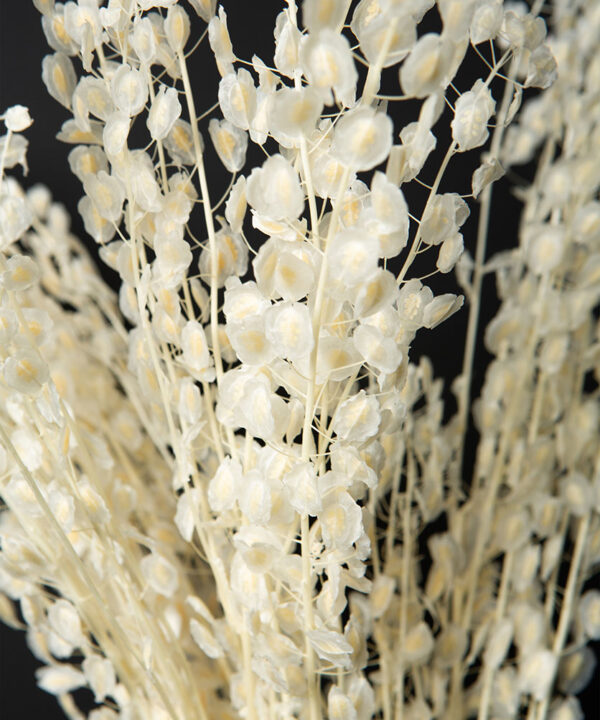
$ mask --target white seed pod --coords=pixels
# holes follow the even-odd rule
[[[252,317],[263,316],[271,305],[269,301],[260,291],[255,282],[249,281],[242,284],[238,278],[232,277],[227,280],[225,284],[226,289],[224,299],[223,310],[228,326],[244,324],[245,321]]]
[[[503,17],[503,8],[501,0],[485,0],[476,7],[470,27],[470,34],[471,44],[476,45],[494,39],[497,35],[501,28]]]
[[[580,473],[576,472],[570,472],[561,482],[561,494],[564,499],[569,510],[572,514],[578,517],[582,517],[590,511],[590,508],[593,504],[593,497],[592,488],[588,479]]]
[[[393,122],[388,116],[369,107],[362,107],[342,116],[341,120],[337,123],[331,149],[332,156],[342,164],[358,171],[371,170],[386,159],[392,146]]]
[[[295,24],[290,21],[289,13],[283,9],[276,18],[274,33],[275,42],[274,65],[281,74],[293,79],[295,75],[299,70],[299,48],[302,36]]]
[[[464,245],[462,233],[457,233],[445,239],[440,247],[436,267],[443,273],[447,273],[451,271],[459,260],[464,250]]]
[[[362,51],[370,64],[378,63],[383,45],[389,42],[389,49],[387,54],[383,59],[382,67],[389,67],[396,64],[405,57],[415,43],[416,37],[416,26],[427,8],[432,6],[430,0],[413,2],[386,2],[382,3],[377,0],[362,0],[355,9],[353,16],[351,26],[353,32],[359,40]]]
[[[600,639],[600,592],[597,590],[590,590],[583,594],[579,602],[578,611],[580,620],[585,633],[590,639],[595,640]]]
[[[302,7],[302,20],[304,27],[308,29],[311,33],[315,33],[326,28],[333,30],[338,30],[343,26],[350,4],[350,0],[303,0]]]
[[[219,6],[218,17],[214,13],[214,6],[212,8],[211,18],[209,22],[208,29],[209,42],[215,58],[220,75],[224,77],[234,72],[232,64],[235,60],[235,56],[232,49],[232,45],[227,26],[227,17],[223,7]],[[207,0],[202,0],[202,4],[206,4]],[[214,5],[214,0],[208,0],[210,2]]]
[[[224,76],[219,83],[218,98],[221,110],[225,119],[241,129],[248,130],[256,112],[257,101],[256,90],[252,76],[248,71],[241,69],[236,72],[230,73]]]
[[[148,66],[152,65],[156,58],[157,50],[155,32],[151,20],[147,17],[136,17],[134,21],[133,31],[129,35],[130,43],[142,65]]]
[[[358,720],[357,712],[351,699],[345,694],[334,684],[330,688],[327,699],[327,710],[329,720]]]
[[[531,587],[539,569],[541,550],[539,543],[534,545],[526,545],[516,552],[513,564],[513,569],[511,577],[511,581],[514,589],[518,593],[524,592]]]
[[[473,197],[477,198],[486,187],[504,176],[505,170],[495,157],[486,161],[475,170],[472,177],[472,189]]]
[[[458,625],[448,624],[436,639],[434,661],[438,666],[449,669],[462,660],[465,654],[467,647],[467,635],[465,630]]]
[[[42,79],[50,95],[67,108],[71,107],[72,96],[76,86],[77,78],[72,62],[67,55],[60,53],[44,56],[42,63]]]
[[[220,464],[215,474],[209,483],[207,496],[209,504],[212,510],[217,513],[221,513],[234,508],[242,485],[242,468],[238,461],[234,460],[227,456]]]
[[[381,574],[373,581],[372,589],[369,595],[369,602],[374,620],[382,617],[391,604],[395,589],[396,583],[394,578]]]
[[[187,488],[183,494],[178,497],[177,504],[177,508],[174,520],[176,526],[183,539],[187,542],[191,542],[196,524],[196,518],[200,516],[200,512],[201,500],[199,488]]]
[[[478,0],[438,0],[437,4],[442,18],[444,35],[448,37],[457,43],[462,41],[467,36],[475,8]]]
[[[4,346],[8,346],[8,344],[16,334],[18,329],[18,321],[15,313],[11,308],[4,306],[0,306],[0,345]]]
[[[54,488],[48,492],[48,504],[53,515],[60,526],[65,533],[70,533],[73,528],[75,519],[75,505],[73,497],[56,488]]]
[[[62,696],[75,690],[87,684],[84,674],[68,664],[51,665],[40,668],[36,671],[36,677],[38,686],[43,690],[51,694],[58,696]]]
[[[181,345],[183,352],[182,361],[191,369],[196,373],[202,373],[208,369],[212,363],[209,349],[204,329],[202,325],[196,321],[188,321],[184,326],[181,335]]]
[[[53,324],[51,318],[45,310],[34,308],[26,308],[22,310],[23,318],[23,324],[22,331],[27,332],[37,346],[42,345],[48,338]]]
[[[420,229],[420,235],[423,242],[432,245],[439,245],[447,238],[455,234],[460,226],[464,223],[469,215],[468,206],[460,196],[455,193],[449,193],[436,196],[429,202],[422,218]]]
[[[19,239],[31,224],[33,217],[31,212],[24,198],[6,194],[0,197],[0,249],[5,249],[12,243]]]
[[[340,231],[330,242],[327,249],[330,281],[334,283],[339,283],[347,290],[363,282],[377,267],[380,247],[378,239],[372,235],[359,228]]]
[[[211,119],[209,123],[209,133],[216,151],[220,159],[225,166],[231,173],[237,172],[244,167],[248,142],[248,136],[246,132],[238,128],[226,120]]]
[[[600,239],[600,202],[592,201],[587,203],[577,211],[573,224],[573,231],[576,241],[583,243],[591,247],[595,245]]]
[[[40,277],[40,271],[35,261],[30,257],[18,254],[15,254],[9,258],[5,265],[5,270],[1,276],[0,286],[10,291],[20,291],[28,288],[37,283]]]
[[[542,608],[533,606],[526,603],[515,604],[512,610],[512,614],[514,623],[514,641],[523,656],[538,648],[544,646],[546,640],[547,630],[547,622]],[[533,546],[526,546],[517,554],[522,558],[527,549]]]
[[[202,398],[198,386],[191,377],[183,377],[178,386],[178,401],[177,408],[180,418],[187,424],[192,425],[198,422],[204,413]]]
[[[194,641],[206,656],[212,659],[217,659],[224,656],[224,651],[212,632],[203,624],[193,618],[189,622],[190,633]]]
[[[351,662],[351,655],[353,652],[353,647],[344,637],[341,633],[335,631],[322,629],[323,630],[312,630],[307,633],[308,640],[318,656],[322,659],[330,663],[337,668],[339,667],[349,669]]]
[[[282,302],[267,310],[265,317],[265,329],[266,335],[278,357],[293,360],[298,360],[310,354],[314,345],[314,339],[310,314],[308,308],[305,304],[294,302]]]
[[[247,207],[246,192],[246,178],[241,175],[232,187],[227,201],[225,207],[225,216],[227,221],[231,227],[232,231],[236,234],[240,233],[242,229]]]
[[[565,240],[564,231],[561,227],[545,224],[531,226],[525,229],[525,239],[528,265],[532,272],[539,275],[548,273],[555,269],[562,261],[565,250]]]
[[[225,226],[215,235],[217,275],[216,280],[218,287],[222,287],[230,276],[234,275],[241,276],[246,273],[248,260],[248,249],[241,235],[230,232],[229,227]],[[212,273],[212,253],[210,244],[207,244],[201,253],[199,261],[199,268],[203,278],[208,284]]]
[[[168,238],[163,235],[155,240],[154,247],[156,254],[156,259],[153,265],[153,278],[158,281],[164,289],[176,289],[180,287],[186,275],[193,258],[189,245],[183,238]]]
[[[392,338],[385,337],[379,329],[379,328],[367,325],[361,325],[353,332],[353,339],[354,345],[364,361],[372,367],[378,372],[385,374],[389,374],[395,372],[402,362],[403,356],[402,352],[398,347]]]
[[[172,129],[175,123],[181,115],[182,108],[178,98],[178,93],[175,88],[162,85],[154,98],[146,121],[149,132],[154,140],[161,140],[165,139]]]
[[[281,144],[286,146],[297,144],[301,138],[310,136],[314,131],[323,107],[323,102],[318,92],[309,86],[295,89],[285,87],[277,91],[271,96],[268,109],[268,120],[269,128],[274,138]]]
[[[518,681],[518,686],[521,692],[530,695],[539,702],[543,701],[547,696],[554,681],[557,667],[557,657],[549,650],[543,649],[539,649],[523,657],[519,662]]]
[[[188,0],[196,12],[205,22],[209,23],[215,15],[216,9],[216,4],[217,0]]]
[[[227,335],[239,359],[247,365],[254,366],[266,365],[276,357],[276,352],[266,336],[264,325],[264,318],[255,316],[247,319],[243,322],[227,326]]]
[[[102,80],[88,76],[84,76],[79,81],[72,97],[73,112],[75,120],[79,128],[84,131],[90,131],[90,126],[89,115],[91,114],[105,121],[114,110],[114,105],[112,99],[105,82]]]
[[[309,462],[301,462],[294,465],[283,477],[283,484],[287,490],[288,498],[290,504],[299,514],[315,516],[319,513],[322,507],[322,501],[318,490],[315,466]]]
[[[168,598],[173,597],[179,585],[179,579],[177,570],[173,564],[164,557],[154,552],[142,557],[140,564],[140,569],[141,573],[149,587],[157,593]]]
[[[127,148],[127,140],[129,133],[131,122],[129,115],[120,111],[115,111],[108,117],[102,133],[102,139],[105,150],[109,157],[114,157],[120,154],[123,150]]]
[[[247,386],[239,403],[240,425],[250,432],[256,438],[273,441],[280,441],[289,424],[289,408],[283,399],[272,392],[267,382],[256,384],[252,382]]]
[[[82,183],[91,175],[95,175],[102,170],[108,173],[108,162],[105,154],[100,147],[92,146],[85,146],[81,145],[72,149],[68,156],[69,165],[71,170]]]
[[[130,117],[137,115],[144,107],[148,98],[148,86],[141,72],[131,67],[127,64],[122,64],[113,75],[111,81],[111,94],[116,107]]]
[[[429,626],[424,622],[420,622],[409,630],[400,651],[403,659],[407,664],[415,666],[426,663],[434,648],[434,640]]]
[[[102,245],[109,242],[114,236],[116,232],[116,227],[114,223],[108,221],[101,215],[96,206],[89,197],[85,196],[79,200],[77,207],[79,213],[83,220],[86,232],[98,243]]]
[[[82,669],[91,689],[95,696],[95,701],[100,704],[108,696],[114,697],[116,685],[116,676],[114,668],[111,661],[107,658],[96,655],[88,655],[84,660],[82,664]]]
[[[261,168],[255,168],[247,179],[246,192],[248,203],[261,215],[273,220],[295,220],[302,213],[304,206],[304,195],[297,174],[288,161],[280,155],[276,154],[267,159]]]
[[[458,144],[458,151],[463,152],[484,144],[489,135],[488,122],[495,110],[495,102],[488,87],[479,79],[475,83],[470,91],[462,94],[456,101],[454,118],[451,123],[453,140]]]
[[[164,27],[167,40],[173,52],[178,53],[182,52],[187,42],[190,32],[190,20],[185,10],[179,5],[171,5],[168,10],[164,23]]]
[[[361,365],[362,361],[355,348],[350,338],[344,338],[333,335],[322,335],[320,339],[317,358],[317,383],[322,383],[328,381],[339,381],[347,379]],[[303,362],[299,363],[299,369],[304,377],[309,371],[305,358]]]
[[[464,303],[464,295],[457,296],[451,293],[447,293],[436,297],[425,307],[422,320],[423,326],[429,329],[433,329],[453,315],[456,312],[461,309]]]
[[[401,189],[389,181],[383,173],[375,171],[371,185],[371,203],[375,216],[386,232],[401,231],[403,236],[408,236],[409,221],[408,216],[408,209]]]
[[[0,136],[0,152],[2,152],[4,159],[4,169],[10,169],[19,164],[26,173],[28,169],[26,157],[28,145],[28,141],[23,135],[17,134],[13,134],[9,139],[7,135]]]
[[[395,300],[398,295],[398,288],[395,276],[390,271],[377,267],[358,287],[358,291],[355,297],[352,301],[354,306],[356,317],[363,319],[391,305]]]
[[[349,493],[343,490],[337,490],[330,493],[324,502],[322,510],[318,513],[323,539],[327,547],[342,550],[349,550],[353,544],[358,541],[364,531],[362,521],[362,510]]]
[[[512,641],[514,629],[512,621],[508,618],[503,618],[494,625],[487,641],[484,656],[485,665],[491,668],[499,668],[503,662]]]
[[[578,694],[587,687],[590,681],[594,676],[597,665],[596,657],[590,647],[587,645],[563,655],[559,663],[558,678],[557,686],[560,691],[566,694]]]
[[[80,617],[75,607],[69,602],[61,598],[52,603],[48,610],[48,622],[53,631],[74,648],[83,647],[85,643],[85,639],[82,630]]]
[[[238,499],[239,507],[246,518],[251,524],[264,525],[268,523],[270,519],[272,502],[270,486],[261,472],[255,469],[250,471],[244,475]],[[236,545],[237,549],[241,551],[243,549]]]
[[[318,92],[328,105],[332,102],[331,91],[333,90],[338,101],[346,107],[350,107],[354,104],[358,77],[353,58],[350,44],[345,37],[331,29],[325,29],[315,34],[311,34],[301,45],[300,60],[304,73],[308,80],[311,88]]]
[[[363,441],[375,435],[378,429],[381,418],[379,403],[377,397],[367,395],[364,390],[360,390],[357,394],[342,403],[338,408],[332,422],[333,430],[340,439],[350,442]]]
[[[125,192],[121,181],[117,178],[101,170],[97,175],[88,177],[84,182],[84,190],[95,206],[102,217],[111,222],[118,223],[121,217],[122,209],[125,197]]]
[[[172,128],[164,141],[164,145],[175,162],[186,165],[195,165],[196,161],[194,142],[191,125],[185,120],[177,119],[174,123]],[[200,135],[200,151],[202,154],[204,147],[202,139]]]
[[[3,374],[5,382],[13,389],[24,394],[36,394],[46,382],[49,376],[48,367],[36,351],[25,349],[19,349],[15,354],[10,356],[6,361],[3,368]]]
[[[585,716],[580,703],[576,697],[572,696],[561,700],[557,698],[551,705],[549,715],[548,714],[549,720],[584,720]]]
[[[12,132],[16,133],[21,132],[30,127],[33,122],[27,107],[20,105],[14,105],[7,109],[4,114],[4,122],[7,129]]]
[[[36,217],[40,219],[46,219],[48,215],[52,202],[52,196],[49,189],[44,185],[37,183],[27,190],[26,195],[28,205]]]
[[[142,151],[137,151],[128,158],[129,162],[125,170],[134,201],[144,210],[148,212],[160,212],[163,207],[163,197],[155,175],[155,169],[150,157]]]
[[[494,674],[491,696],[491,705],[497,717],[516,717],[519,707],[520,696],[517,681],[517,674],[515,669],[511,667],[506,667],[496,671]]]
[[[431,33],[421,36],[400,68],[400,82],[405,94],[413,97],[422,98],[434,93],[445,87],[449,81],[448,72],[451,62],[453,51],[451,44],[446,39],[435,33]]]
[[[26,428],[16,429],[11,435],[10,438],[14,447],[26,468],[31,472],[35,472],[40,468],[44,459],[44,454],[42,446],[39,440]]]
[[[79,497],[81,501],[81,505],[88,518],[93,522],[99,525],[105,525],[110,519],[110,513],[103,499],[86,478],[78,483],[78,487]],[[111,462],[110,455],[106,461]]]

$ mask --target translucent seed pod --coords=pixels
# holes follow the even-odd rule
[[[209,23],[214,16],[215,16],[217,0],[188,0],[196,12],[205,22]]]
[[[147,119],[147,126],[153,140],[163,140],[171,131],[175,123],[180,116],[182,109],[178,98],[178,94],[176,88],[161,86],[158,92],[154,98]]]
[[[137,70],[126,64],[122,64],[114,74],[111,80],[111,94],[116,107],[124,113],[131,117],[141,112],[147,102],[148,96],[148,86],[142,74]]]
[[[331,90],[335,92],[335,97],[346,107],[352,106],[354,102],[358,77],[349,42],[345,37],[330,30],[323,30],[314,36],[310,35],[302,45],[300,57],[304,72],[309,81],[311,87],[320,93],[328,104],[332,103]]]
[[[76,74],[71,60],[64,53],[57,53],[45,56],[42,62],[42,79],[50,95],[67,108],[71,108],[72,97],[77,81]]]
[[[228,170],[233,173],[241,170],[245,163],[246,153],[248,142],[248,136],[246,132],[233,125],[226,120],[222,120],[212,119],[209,123],[209,133],[216,151],[220,159]]]
[[[331,154],[342,164],[359,171],[371,170],[386,159],[391,149],[393,126],[392,120],[385,114],[368,107],[363,107],[342,116],[336,127],[331,150]]]
[[[6,361],[3,368],[3,374],[5,382],[12,388],[18,392],[25,394],[36,394],[46,382],[49,376],[48,367],[37,352],[25,349],[20,349],[15,354],[10,356]]]
[[[102,170],[108,173],[108,162],[105,154],[100,148],[92,146],[77,146],[68,154],[68,160],[70,168],[74,175],[83,183],[88,176],[95,175]]]
[[[142,64],[148,66],[152,65],[156,57],[156,39],[154,29],[151,20],[147,17],[143,17],[135,19],[133,30],[130,35],[130,42],[138,58]]]
[[[452,55],[452,48],[450,43],[437,34],[432,33],[421,36],[400,68],[400,83],[406,95],[421,98],[443,89],[450,79],[447,75]]]
[[[168,10],[166,18],[164,22],[164,27],[167,40],[172,50],[176,53],[182,52],[187,42],[190,32],[190,20],[185,10],[179,5],[172,5]]]

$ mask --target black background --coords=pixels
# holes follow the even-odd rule
[[[67,160],[69,148],[54,137],[69,114],[48,95],[41,79],[41,59],[50,51],[40,26],[40,16],[30,0],[0,0],[0,112],[10,105],[18,103],[28,106],[35,123],[26,133],[30,143],[28,156],[29,174],[22,182],[27,187],[39,181],[49,186],[55,199],[65,205],[72,217],[72,230],[95,252],[94,244],[86,235],[75,207],[82,193],[79,180],[71,174]],[[64,718],[54,698],[36,688],[33,672],[39,665],[26,646],[23,634],[0,625],[0,720],[44,718],[51,720]],[[230,31],[237,56],[250,60],[255,52],[269,65],[272,60],[274,19],[285,4],[282,0],[225,0],[223,4],[228,11]],[[467,315],[464,311],[432,332],[422,331],[411,350],[411,359],[417,359],[423,353],[431,357],[437,375],[451,380],[460,370]],[[495,191],[488,245],[492,252],[515,245],[520,206],[510,192],[508,180],[502,180]],[[198,112],[205,110],[215,101],[218,78],[205,40],[191,61],[190,71]],[[441,190],[469,193],[471,173],[478,162],[475,154],[452,161]],[[449,116],[445,116],[437,128],[438,148],[425,167],[424,180],[432,181],[448,143]],[[219,197],[226,186],[227,176],[207,142],[207,164],[212,197]],[[457,84],[461,91],[468,89],[482,71],[482,62],[472,53],[459,74]],[[600,696],[596,679],[581,698],[588,718],[599,718]],[[492,280],[488,279],[484,288],[482,311],[483,325],[495,314],[497,307]],[[415,119],[416,108],[404,103],[389,107],[398,129]],[[464,228],[465,244],[473,253],[477,219],[477,203],[470,203],[472,213]],[[406,193],[411,212],[419,216],[426,194],[413,183]],[[476,359],[474,379],[475,393],[480,387],[488,357],[485,350],[479,350]],[[437,277],[427,281],[435,292],[457,291],[451,279]],[[384,74],[382,92],[398,93],[397,75],[390,71]],[[509,181],[518,183],[530,176],[532,168],[520,168],[518,177],[513,174]],[[436,29],[437,19],[431,12],[426,21],[426,30]],[[249,152],[249,167],[260,161],[260,151]],[[475,436],[470,434],[468,457],[473,458]],[[425,273],[433,267],[436,257],[426,257]],[[110,271],[102,269],[107,282],[114,283],[116,278]],[[193,24],[193,33],[201,26]]]

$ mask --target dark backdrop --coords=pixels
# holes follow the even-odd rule
[[[69,115],[65,109],[49,97],[41,80],[41,59],[50,51],[41,28],[39,15],[30,0],[0,0],[0,112],[10,105],[18,103],[28,106],[35,123],[25,132],[30,144],[28,158],[30,172],[23,182],[26,187],[40,181],[49,186],[56,200],[64,204],[71,215],[73,233],[84,239],[93,252],[96,244],[87,237],[75,207],[82,193],[79,180],[70,173],[67,160],[69,148],[54,138],[61,124]],[[23,634],[0,625],[0,720],[16,718],[27,720],[40,717],[50,720],[64,718],[54,698],[35,687],[34,672],[39,664],[27,649]],[[268,65],[272,59],[274,19],[285,3],[281,0],[222,0],[228,12],[230,30],[237,55],[248,60],[257,52]],[[467,312],[463,311],[431,333],[423,331],[414,344],[411,356],[414,360],[424,353],[432,358],[437,375],[452,379],[460,370]],[[509,183],[503,179],[495,190],[489,244],[494,252],[514,245],[518,223],[519,205],[509,191]],[[199,112],[207,108],[216,100],[217,76],[205,42],[191,61],[190,71]],[[474,155],[453,160],[441,189],[466,193],[470,191],[470,175],[477,163]],[[219,197],[227,182],[226,175],[208,142],[207,161],[209,175],[215,186],[212,196]],[[481,63],[473,54],[459,74],[457,84],[460,90],[468,89],[481,70]],[[436,128],[439,150],[427,163],[424,174],[425,180],[433,180],[443,152],[448,145],[448,135]],[[599,717],[600,688],[592,683],[582,698],[588,718]],[[492,280],[488,279],[484,288],[483,323],[487,322],[497,310]],[[402,102],[390,108],[398,128],[414,119],[415,108]],[[477,203],[471,203],[472,214],[464,228],[465,245],[473,250],[477,219]],[[419,215],[425,199],[424,192],[412,186],[406,194],[412,212]],[[475,391],[480,387],[488,357],[481,349],[476,358],[474,381]],[[455,291],[450,278],[434,278],[427,281],[435,292]],[[387,72],[383,79],[383,92],[398,93],[397,75]],[[468,454],[472,462],[476,437],[470,434]],[[260,151],[250,151],[249,162],[259,162]],[[436,29],[436,18],[430,13],[427,30]],[[108,282],[115,283],[115,277],[104,268],[103,273]],[[531,168],[520,168],[519,173],[525,180],[531,172]],[[81,700],[89,700],[89,693],[85,692]],[[198,86],[197,78],[202,78],[202,87]],[[431,264],[436,260],[428,257],[427,262]]]

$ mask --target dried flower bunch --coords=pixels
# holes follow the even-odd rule
[[[576,694],[589,682],[595,663],[588,641],[600,638],[600,592],[585,585],[600,562],[599,307],[600,293],[600,5],[594,0],[556,0],[548,7],[490,0],[315,0],[287,1],[276,20],[274,58],[238,58],[230,40],[225,10],[212,0],[35,1],[52,52],[43,61],[42,76],[50,95],[72,112],[57,137],[73,146],[68,163],[84,187],[79,210],[104,262],[121,277],[118,298],[102,279],[61,208],[43,186],[24,190],[6,171],[26,163],[28,110],[17,105],[4,112],[0,156],[0,609],[4,621],[26,627],[29,647],[45,664],[36,678],[71,718],[83,718],[72,693],[87,685],[96,697],[90,720],[135,719],[459,720],[466,717],[577,720],[583,716]],[[460,310],[469,316],[463,371],[452,386],[458,411],[445,423],[443,384],[426,359],[410,363],[410,343]],[[519,192],[524,209],[514,249],[487,257],[492,185],[510,166],[536,161],[535,181]],[[221,78],[216,105],[199,118],[187,61],[202,23]],[[471,404],[473,360],[483,276],[494,272],[501,308],[484,333],[492,359],[480,397]],[[452,138],[421,213],[411,212],[403,192],[420,178],[448,104]],[[467,195],[439,191],[447,166],[468,151],[485,149]],[[431,272],[454,272],[464,295],[434,293],[414,272],[415,259],[428,251]],[[232,180],[220,202],[205,168],[205,142],[212,144]],[[468,53],[480,55],[481,77],[461,95],[451,83]],[[479,230],[472,256],[464,250],[460,227],[478,202]],[[474,468],[462,462],[471,409],[480,438]],[[399,128],[387,104],[407,100],[416,116]],[[420,23],[435,4],[442,31],[423,33]],[[260,163],[248,168],[249,142],[265,151]],[[396,95],[382,95],[381,82],[393,75]],[[189,227],[199,217],[205,235],[197,239]],[[147,145],[135,148],[134,123]]]

